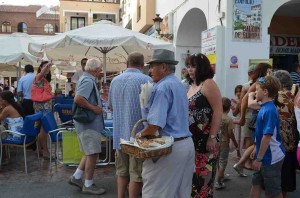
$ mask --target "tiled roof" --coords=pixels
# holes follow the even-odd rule
[[[41,15],[36,19],[46,19],[55,20],[59,20],[59,15],[57,14],[47,14],[45,13]]]
[[[21,6],[7,5],[0,5],[0,12],[21,12],[34,13],[39,10],[42,6],[38,5]]]

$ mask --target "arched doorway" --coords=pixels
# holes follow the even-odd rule
[[[26,23],[22,22],[21,22],[19,23],[18,24],[17,28],[18,32],[20,32],[27,33],[28,27]]]
[[[185,14],[180,23],[178,27],[175,46],[176,46],[176,53],[177,59],[179,62],[179,66],[176,71],[177,76],[180,76],[181,69],[184,67],[184,60],[187,53],[194,53],[201,52],[201,32],[207,29],[207,22],[206,17],[204,13],[201,9],[197,8],[192,8]]]
[[[270,56],[273,60],[273,64],[274,68],[278,69],[282,69],[286,70],[290,72],[295,70],[295,64],[299,63],[298,55],[300,51],[300,26],[297,24],[300,24],[300,0],[292,0],[282,4],[276,11],[273,16],[269,27],[268,32],[270,36]]]

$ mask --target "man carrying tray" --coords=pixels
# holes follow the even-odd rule
[[[140,138],[149,135],[154,135],[157,130],[159,131],[160,135],[169,136],[174,136],[174,142],[171,154],[161,157],[157,160],[147,159],[143,162],[143,169],[142,173],[143,183],[143,188],[142,193],[144,198],[171,197],[169,198],[180,197],[190,197],[192,184],[192,180],[194,168],[195,153],[188,122],[188,101],[185,87],[174,74],[175,66],[179,62],[174,60],[174,52],[162,49],[156,49],[153,54],[152,59],[149,63],[153,81],[156,83],[154,86],[152,94],[146,107],[148,126],[136,135],[136,138]]]
[[[112,107],[114,115],[113,124],[114,128],[113,133],[113,148],[116,149],[116,169],[118,192],[118,198],[124,198],[129,183],[129,198],[138,198],[142,189],[142,179],[141,175],[142,169],[142,159],[137,159],[121,151],[120,146],[120,138],[127,140],[129,140],[131,132],[135,123],[142,118],[140,104],[139,95],[141,91],[141,85],[153,80],[148,76],[144,75],[141,71],[144,66],[144,57],[141,53],[133,52],[128,57],[127,64],[127,68],[124,73],[114,78],[110,86],[109,101]]]

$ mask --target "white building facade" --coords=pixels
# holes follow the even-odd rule
[[[181,68],[184,67],[184,58],[187,53],[191,54],[201,52],[207,43],[203,35],[207,35],[216,34],[212,45],[214,50],[212,59],[215,61],[216,72],[215,79],[221,91],[223,96],[234,97],[234,89],[236,85],[242,84],[248,81],[247,71],[250,59],[270,59],[270,40],[272,35],[290,35],[295,36],[300,35],[300,30],[296,27],[288,27],[288,30],[279,29],[280,24],[284,24],[284,17],[293,17],[293,20],[300,20],[300,13],[296,7],[300,7],[300,0],[198,0],[172,0],[171,4],[169,0],[156,0],[155,12],[163,17],[172,15],[173,20],[172,27],[173,35],[173,44],[175,49],[176,57],[179,62],[176,73],[180,77]],[[239,10],[235,6],[240,2],[249,4],[250,13],[246,13],[243,9]],[[243,24],[244,29],[239,29],[239,25],[237,19]],[[289,14],[285,14],[287,9],[292,9]],[[291,40],[290,45],[294,44]],[[297,46],[300,47],[300,42]],[[247,22],[249,26],[245,25]],[[276,17],[273,16],[277,13]]]

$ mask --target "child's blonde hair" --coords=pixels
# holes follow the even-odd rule
[[[258,85],[263,89],[269,90],[268,91],[268,97],[273,98],[275,98],[279,91],[281,87],[281,83],[280,82],[276,77],[272,76],[265,76],[267,77],[262,77],[257,80],[257,85]]]

